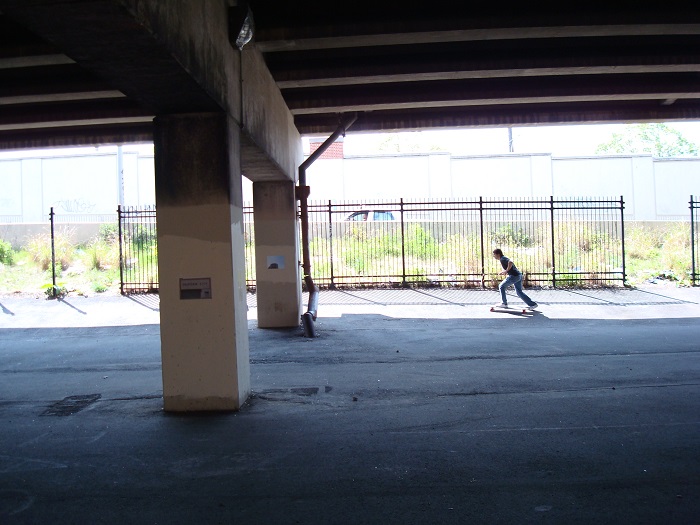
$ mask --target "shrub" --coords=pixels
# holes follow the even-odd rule
[[[118,267],[119,263],[119,246],[116,240],[110,243],[99,237],[84,250],[88,257],[87,264],[88,269],[105,270]]]
[[[405,253],[420,258],[430,258],[437,256],[438,245],[432,235],[419,224],[411,224],[406,228],[405,235]]]
[[[137,249],[142,250],[150,245],[154,245],[157,241],[157,235],[155,229],[148,226],[140,225],[135,225],[132,231],[132,243]]]
[[[68,293],[67,289],[63,283],[58,283],[54,286],[53,284],[47,284],[43,286],[44,292],[48,299],[61,298],[65,297]]]
[[[14,259],[15,253],[10,243],[0,239],[0,264],[10,265],[14,264]]]
[[[687,279],[690,272],[691,264],[690,229],[687,224],[679,224],[671,227],[667,232],[664,241],[661,253],[661,259],[662,269],[667,275],[681,281]]]
[[[402,254],[400,231],[396,232],[388,232],[384,233],[379,242],[381,249],[381,255],[396,257],[400,257]]]
[[[118,243],[119,239],[119,230],[117,224],[108,223],[100,224],[98,238],[108,244]]]
[[[349,268],[353,269],[358,274],[363,274],[366,270],[366,263],[365,258],[362,253],[358,253],[357,251],[348,251],[343,254],[343,261],[345,265]]]
[[[643,225],[634,227],[627,228],[625,243],[626,255],[631,258],[647,260],[658,256],[662,245],[664,235],[662,231],[658,229],[652,229]]]
[[[533,244],[532,240],[522,228],[515,228],[510,224],[506,224],[491,233],[491,239],[496,246],[509,247],[527,247]]]
[[[667,224],[662,227],[653,228],[643,225],[634,225],[626,230],[626,241],[625,246],[627,258],[627,272],[632,284],[652,278],[661,278],[684,282],[689,282],[691,265],[690,230],[688,223]]]

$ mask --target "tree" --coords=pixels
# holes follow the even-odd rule
[[[596,149],[596,154],[607,153],[627,154],[648,153],[658,157],[698,156],[698,146],[684,138],[680,132],[662,123],[628,124],[623,133],[614,133],[610,142],[600,144]]]
[[[434,152],[440,152],[447,151],[443,146],[436,144],[424,144],[419,134],[409,133],[394,133],[388,135],[382,140],[378,146],[378,151],[385,153],[419,153],[427,151]]]

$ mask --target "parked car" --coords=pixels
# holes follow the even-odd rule
[[[367,222],[390,221],[397,221],[400,216],[398,212],[383,210],[362,210],[349,213],[344,220],[346,221]]]

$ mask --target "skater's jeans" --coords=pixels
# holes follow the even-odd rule
[[[536,303],[529,298],[522,290],[522,275],[512,276],[514,275],[508,275],[506,279],[499,284],[499,288],[501,295],[502,299],[502,303],[507,304],[506,290],[510,285],[514,286],[516,293],[520,299],[524,301],[528,306],[534,306]]]

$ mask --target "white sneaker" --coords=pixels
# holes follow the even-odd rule
[[[526,307],[530,310],[534,310],[539,306],[538,303],[535,303],[534,305]]]
[[[502,308],[508,308],[508,304],[506,303],[501,303],[497,305],[497,307]]]

